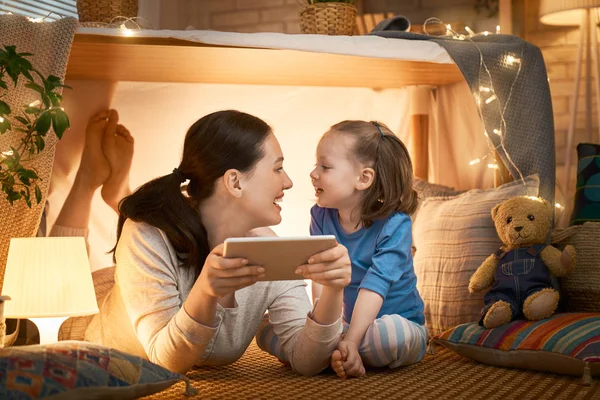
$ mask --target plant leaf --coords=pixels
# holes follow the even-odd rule
[[[54,109],[52,115],[52,123],[56,136],[60,139],[62,138],[63,134],[70,126],[70,122],[68,117],[66,113],[61,109]]]
[[[11,110],[9,105],[5,102],[0,100],[0,115],[7,115],[11,113]]]
[[[11,125],[8,119],[3,119],[0,123],[0,133],[3,134],[6,132],[6,131],[11,129]]]
[[[49,112],[43,112],[39,117],[36,123],[35,130],[41,135],[45,135],[48,131],[51,125],[52,121],[52,114]]]
[[[37,204],[39,204],[40,203],[42,198],[42,194],[41,190],[37,184],[35,186],[35,196]]]

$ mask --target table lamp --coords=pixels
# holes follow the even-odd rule
[[[58,331],[63,321],[69,317],[82,316],[98,313],[98,309],[84,237],[34,237],[30,238],[11,238],[2,293],[10,297],[11,301],[6,302],[4,313],[6,318],[27,318],[37,325],[40,335],[40,344],[54,343],[58,341]]]
[[[591,142],[592,116],[592,76],[595,74],[596,95],[600,95],[600,65],[598,55],[597,29],[600,4],[600,0],[541,0],[539,10],[540,20],[543,24],[565,26],[579,26],[580,32],[578,53],[576,61],[574,85],[570,108],[570,118],[567,136],[567,142],[565,164],[564,192],[566,196],[570,179],[571,157],[574,149],[573,142],[577,112],[580,79],[581,75],[581,65],[583,58],[583,50],[586,50],[585,64],[586,70],[586,141]],[[600,119],[600,101],[597,101],[597,113],[596,117]],[[592,75],[592,59],[594,63],[595,73]]]

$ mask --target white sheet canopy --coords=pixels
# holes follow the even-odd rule
[[[95,112],[111,107],[119,111],[121,121],[135,136],[135,152],[131,174],[132,189],[157,176],[170,173],[178,164],[185,133],[194,121],[211,112],[224,109],[236,109],[256,115],[269,123],[280,141],[285,158],[284,165],[295,186],[286,193],[283,209],[283,222],[273,229],[281,235],[308,235],[309,209],[313,203],[313,190],[308,176],[314,164],[314,151],[319,138],[331,125],[345,119],[378,120],[388,125],[410,148],[409,119],[412,112],[408,87],[400,87],[403,76],[423,77],[429,86],[436,77],[436,71],[447,74],[436,78],[449,84],[440,84],[429,96],[429,180],[463,189],[493,186],[493,172],[484,165],[470,166],[469,161],[488,152],[476,106],[465,81],[455,77],[448,81],[450,73],[458,71],[445,50],[433,42],[390,39],[369,36],[351,37],[333,37],[317,35],[292,35],[268,33],[247,34],[206,31],[136,31],[133,37],[124,37],[120,30],[79,28],[72,51],[66,81],[74,89],[65,93],[64,106],[71,119],[72,127],[58,145],[51,185],[49,227],[53,223],[71,185],[79,162],[87,119]],[[97,269],[113,264],[107,251],[114,245],[117,216],[102,200],[98,191],[94,200],[89,236],[92,268]],[[243,74],[247,64],[232,65],[230,72],[215,83],[209,64],[226,65],[229,59],[214,58],[239,55],[251,65],[254,57],[264,57],[260,62],[274,68],[262,78],[260,69],[252,72],[253,79]],[[295,74],[310,82],[311,77],[320,75],[320,70],[305,71],[311,64],[334,55],[342,61],[336,61],[337,76],[322,85],[306,85],[293,79]],[[373,72],[354,69],[372,62],[399,63],[386,65],[390,86],[371,86]],[[284,68],[294,68],[290,56],[303,64],[270,85],[272,72]],[[163,80],[154,79],[164,73],[163,68],[170,64],[173,73]],[[177,76],[178,71],[196,75],[195,83]],[[224,50],[230,53],[204,53],[211,50]],[[140,79],[148,76],[155,77],[150,81]],[[177,59],[167,58],[177,53]],[[354,83],[342,87],[343,82]]]

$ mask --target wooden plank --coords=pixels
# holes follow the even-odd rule
[[[125,81],[174,82],[319,86],[365,87],[378,88],[399,88],[414,84],[443,85],[464,80],[456,64],[446,64],[305,52],[300,51],[212,46],[172,39],[99,36],[77,34],[72,47],[67,70],[67,79]]]
[[[500,29],[501,33],[506,34],[513,34],[512,17],[512,0],[499,0],[498,6],[499,22]]]

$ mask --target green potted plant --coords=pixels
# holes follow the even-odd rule
[[[68,117],[61,106],[62,97],[59,91],[64,87],[59,78],[52,75],[46,77],[36,70],[27,58],[33,54],[27,53],[18,53],[15,46],[4,46],[0,51],[0,135],[10,134],[19,135],[19,140],[13,143],[19,143],[6,149],[0,149],[0,183],[7,200],[13,205],[15,201],[22,200],[31,208],[33,198],[39,205],[42,198],[42,193],[37,183],[40,179],[35,169],[26,166],[46,148],[46,137],[51,127],[59,140],[70,125]],[[25,104],[18,108],[11,108],[5,100],[11,88],[16,88],[20,79],[25,79],[24,86],[35,93],[37,99],[29,104]]]
[[[303,0],[305,1],[300,12],[300,25],[303,33],[312,34],[343,35],[352,35],[355,31],[357,10],[354,4],[355,0]]]

